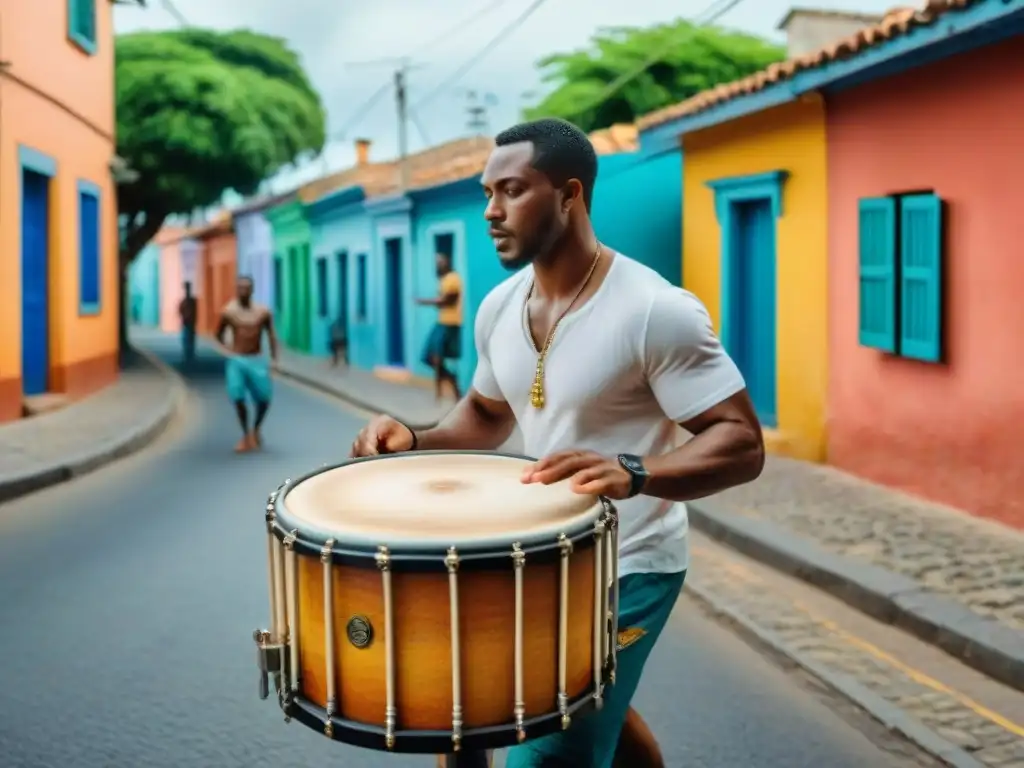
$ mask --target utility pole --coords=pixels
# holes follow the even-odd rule
[[[400,184],[402,192],[407,191],[409,184],[409,172],[407,160],[408,152],[408,130],[409,114],[407,94],[407,77],[409,72],[422,66],[413,66],[408,56],[396,59],[384,59],[367,62],[359,62],[349,63],[344,66],[351,68],[387,65],[395,67],[393,78],[395,91],[398,126],[398,137]]]
[[[466,110],[468,114],[467,128],[473,135],[486,133],[488,128],[487,107],[478,102],[476,92],[471,90],[466,93],[469,101],[469,105]]]
[[[406,78],[407,64],[403,61],[402,65],[396,70],[394,75],[396,102],[398,122],[398,136],[400,183],[401,190],[403,194],[409,187],[409,171],[407,159],[408,152],[407,129],[408,124]]]

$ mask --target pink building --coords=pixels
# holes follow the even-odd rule
[[[962,16],[1002,11],[1006,17],[978,30],[990,38],[949,40],[957,49],[895,74],[830,94],[827,104],[830,287],[830,343],[828,433],[828,461],[852,473],[1024,529],[1024,463],[1020,452],[1024,419],[1024,255],[1024,216],[1019,198],[1024,171],[1024,55],[1024,13],[994,2],[978,2]]]

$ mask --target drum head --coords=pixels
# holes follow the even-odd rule
[[[592,525],[602,511],[598,497],[573,493],[567,481],[549,485],[521,483],[522,472],[531,463],[528,459],[487,452],[425,452],[357,460],[309,475],[290,487],[279,501],[280,523],[287,528],[295,527],[307,537],[334,538],[339,546],[376,547],[383,544],[397,551],[436,546],[482,549],[507,546],[516,541],[525,545],[554,542],[562,532],[570,536]]]

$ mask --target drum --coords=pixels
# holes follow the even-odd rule
[[[326,467],[282,486],[268,498],[267,510],[271,627],[255,631],[263,699],[275,690],[287,721],[293,718],[335,740],[373,749],[429,754],[499,748],[569,727],[574,714],[601,704],[604,687],[614,682],[618,567],[617,516],[608,500],[573,493],[566,484],[521,484],[520,475],[530,459],[499,453],[441,451],[373,457]]]

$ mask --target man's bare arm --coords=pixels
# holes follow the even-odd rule
[[[218,325],[215,333],[215,337],[217,341],[221,346],[225,346],[224,337],[228,328],[229,328],[230,324],[226,314],[222,313],[219,319]]]
[[[765,458],[762,430],[747,392],[743,390],[694,418],[680,425],[693,435],[692,439],[675,450],[662,455],[645,457],[644,464],[650,476],[643,489],[643,494],[671,500],[684,501],[701,498],[756,479],[763,469]]]
[[[272,314],[268,312],[265,321],[265,330],[267,334],[270,353],[272,361],[276,362],[278,358],[278,347],[276,334]]]
[[[417,433],[417,449],[422,450],[495,450],[508,440],[515,426],[514,415],[508,403],[484,397],[473,388],[436,427]]]

